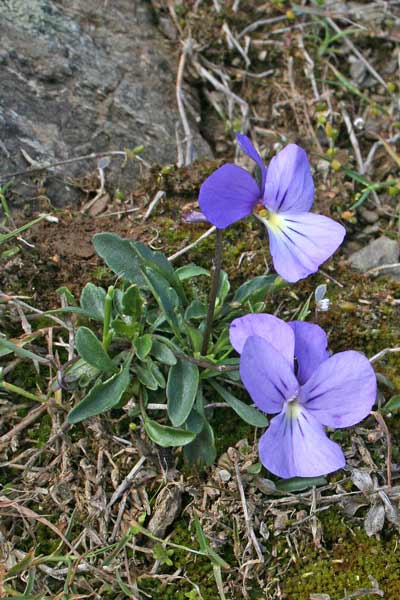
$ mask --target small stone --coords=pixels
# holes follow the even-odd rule
[[[219,478],[224,482],[228,482],[231,478],[231,474],[228,470],[224,469],[220,469],[218,473]]]
[[[379,215],[374,211],[365,208],[361,208],[363,209],[360,209],[360,214],[361,216],[367,223],[372,224],[379,220]]]
[[[370,242],[370,243],[359,251],[353,253],[349,258],[349,262],[354,269],[363,272],[369,271],[369,270],[382,265],[398,263],[399,258],[399,246],[397,242],[386,237],[387,236],[382,236]]]

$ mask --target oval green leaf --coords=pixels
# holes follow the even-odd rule
[[[109,357],[102,344],[93,332],[88,327],[80,327],[77,332],[75,338],[75,345],[80,357],[84,359],[89,364],[97,368],[102,371],[109,372],[115,372],[116,368],[110,357]]]
[[[147,434],[152,441],[162,447],[170,447],[183,446],[193,441],[196,436],[194,432],[168,426],[161,425],[153,420],[146,418],[144,422],[144,427]]]
[[[173,426],[178,427],[186,421],[192,409],[195,399],[198,387],[199,379],[199,371],[197,366],[183,359],[178,359],[176,364],[171,368],[169,372],[166,392],[168,401],[168,414]]]
[[[130,360],[128,360],[121,371],[113,376],[109,379],[94,386],[83,400],[71,410],[68,416],[68,423],[74,424],[92,416],[99,414],[108,410],[117,405],[120,401],[130,382],[130,375],[129,370],[130,364]]]

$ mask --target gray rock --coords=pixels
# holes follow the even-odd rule
[[[366,246],[350,255],[349,262],[353,268],[361,272],[365,272],[380,266],[394,264],[399,261],[399,246],[397,241],[389,239],[385,236],[382,236],[372,241]]]
[[[376,223],[379,219],[379,215],[374,211],[365,208],[361,208],[360,210],[360,214],[364,220],[365,221],[370,224],[372,224]]]
[[[0,80],[1,86],[0,109],[0,175],[30,167],[20,149],[40,164],[96,152],[131,148],[144,144],[143,158],[150,162],[176,162],[176,125],[179,119],[175,95],[176,63],[175,50],[155,26],[149,4],[144,0],[114,0],[107,2],[91,0],[3,0],[0,4]],[[138,175],[138,163],[130,161],[121,173],[121,160],[114,159],[106,171],[107,182],[122,187],[131,185]],[[89,163],[77,163],[53,172],[48,180],[68,174],[74,178],[96,167],[93,161]],[[211,155],[210,149],[196,129],[196,123],[192,123],[194,148],[197,156]],[[65,194],[65,181],[58,187],[53,180],[51,200],[58,204],[68,203],[70,197]],[[200,113],[199,100],[191,90],[184,88],[185,99],[194,114]],[[25,180],[23,187],[18,180],[19,191],[25,196],[36,189],[34,182]]]

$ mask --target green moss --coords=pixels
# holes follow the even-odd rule
[[[343,597],[347,593],[353,593],[363,587],[371,587],[370,575],[375,578],[385,593],[385,599],[390,600],[398,600],[400,593],[400,557],[396,549],[397,543],[395,530],[387,530],[387,539],[368,538],[363,529],[359,527],[347,527],[345,519],[338,514],[337,509],[333,508],[321,515],[321,519],[324,535],[324,549],[317,551],[309,543],[305,544],[300,549],[300,559],[291,566],[282,584],[285,599],[309,600],[311,593],[323,593],[331,595],[332,600]]]
[[[244,439],[251,440],[254,436],[254,427],[246,423],[232,410],[228,408],[229,409],[217,409],[211,423],[214,430],[217,452],[217,456],[221,455],[224,452],[230,447],[233,447],[239,440]]]
[[[166,570],[172,573],[177,569],[181,568],[186,577],[198,585],[204,598],[208,600],[219,600],[219,596],[217,591],[213,573],[212,565],[209,559],[191,554],[180,550],[175,550],[171,558],[173,562],[173,566]],[[155,600],[187,600],[186,594],[194,589],[189,582],[184,579],[165,584],[161,581],[148,577],[144,577],[140,582],[139,587],[145,592],[151,592],[151,597]],[[171,539],[174,543],[198,550],[199,546],[195,537],[190,530],[188,522],[184,517],[174,525],[174,532]]]
[[[30,439],[34,441],[37,448],[40,448],[44,446],[48,440],[51,434],[52,428],[51,418],[49,414],[45,414],[41,419],[40,422],[36,423],[33,427],[27,430],[27,433]]]

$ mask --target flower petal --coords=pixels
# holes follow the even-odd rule
[[[288,399],[296,395],[299,389],[299,385],[289,362],[267,341],[260,337],[254,336],[248,338],[243,348],[240,360],[240,376],[253,401],[259,409],[267,413],[276,413],[281,411],[284,403]]]
[[[283,412],[272,419],[268,428],[259,440],[259,453],[262,464],[271,472],[283,478],[300,477],[313,477],[327,474],[344,467],[345,463],[344,455],[339,445],[333,442],[327,437],[323,428],[313,416],[303,408],[296,418],[289,417]]]
[[[242,134],[237,134],[236,138],[243,152],[248,156],[254,161],[256,162],[260,169],[261,175],[261,184],[260,186],[261,190],[261,194],[263,194],[267,174],[267,170],[261,157],[254,147],[250,139],[246,136]]]
[[[330,218],[312,213],[293,214],[289,213],[279,214],[271,213],[268,220],[263,220],[268,229],[270,244],[270,249],[275,269],[282,278],[290,282],[295,282],[317,271],[319,266],[329,258],[340,245],[345,235],[344,227]]]
[[[294,332],[295,340],[295,348],[294,353],[298,363],[297,378],[300,384],[304,384],[319,366],[323,362],[329,358],[329,353],[327,349],[327,336],[324,330],[319,326],[315,324],[302,321],[293,321],[288,323]]]
[[[309,210],[313,204],[314,194],[314,186],[309,163],[306,152],[300,147],[294,144],[289,144],[274,157],[272,159],[268,167],[266,183],[264,193],[264,204],[269,209],[276,212],[284,212],[288,211],[301,213]]]
[[[257,314],[250,314],[234,319],[231,323],[229,333],[230,341],[235,350],[240,354],[242,351],[246,341],[251,336],[256,336],[261,337],[270,343],[281,355],[285,357],[289,364],[293,366],[294,350],[294,334],[289,324],[270,314],[261,313]]]
[[[196,211],[192,210],[184,213],[181,215],[184,221],[188,223],[206,223],[208,222],[204,214],[200,211]]]
[[[200,189],[199,202],[201,210],[209,221],[218,228],[222,229],[250,214],[253,208],[260,196],[260,191],[256,182],[250,174],[240,167],[232,164],[226,164],[221,167],[205,180]]]
[[[303,396],[306,408],[321,424],[335,428],[347,427],[356,424],[368,415],[376,399],[377,386],[375,373],[368,359],[361,353],[354,351],[345,351],[334,355],[320,365],[318,369],[308,380],[302,388]]]

